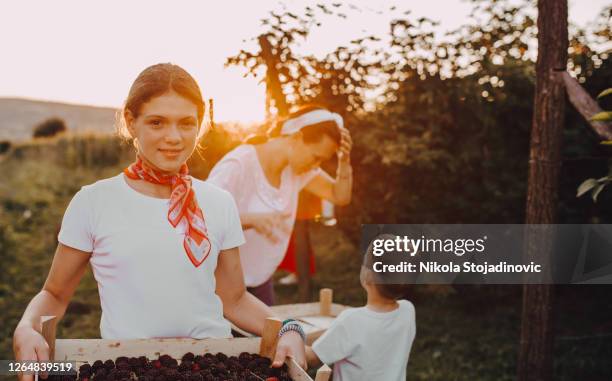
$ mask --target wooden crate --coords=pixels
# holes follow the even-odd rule
[[[262,337],[210,339],[164,338],[160,339],[127,339],[123,340],[103,339],[56,339],[56,316],[44,316],[41,321],[42,327],[41,333],[49,345],[50,353],[50,360],[76,362],[78,367],[86,362],[92,364],[97,360],[115,359],[120,356],[133,357],[145,356],[150,360],[155,359],[163,353],[179,360],[187,351],[197,354],[221,352],[229,356],[238,356],[241,352],[258,353],[273,360],[278,339],[278,334],[282,323],[281,319],[270,318],[266,320]],[[288,367],[289,375],[296,381],[314,381],[293,359],[288,358],[285,363]],[[315,381],[328,381],[332,370],[325,365],[317,371]]]
[[[319,302],[293,304],[273,306],[270,308],[274,311],[274,315],[283,319],[290,318],[298,320],[304,329],[307,339],[307,344],[310,345],[328,329],[331,324],[341,312],[349,307],[342,305],[333,303],[333,289],[325,288],[320,290],[320,294]],[[233,325],[232,329],[246,337],[254,337],[253,335]]]

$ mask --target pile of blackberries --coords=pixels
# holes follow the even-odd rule
[[[238,357],[234,356],[229,357],[223,353],[196,355],[190,352],[183,356],[180,363],[168,355],[161,355],[158,359],[150,361],[144,356],[136,358],[119,357],[115,360],[96,361],[92,364],[87,363],[80,366],[78,376],[49,376],[49,381],[129,381],[133,380],[146,381],[282,381],[291,381],[286,364],[279,368],[272,368],[270,359],[254,354],[243,352]]]

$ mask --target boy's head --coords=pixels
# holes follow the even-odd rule
[[[417,274],[401,272],[374,271],[374,267],[378,270],[382,270],[384,266],[397,266],[401,267],[403,263],[412,262],[419,255],[412,256],[406,252],[394,250],[385,250],[384,255],[374,254],[375,245],[374,242],[380,240],[391,240],[395,241],[396,236],[391,234],[382,234],[377,237],[370,244],[365,254],[360,274],[360,279],[362,287],[369,293],[373,291],[378,293],[381,297],[391,300],[395,300],[405,298],[412,287],[413,279]],[[376,261],[380,263],[375,266]]]

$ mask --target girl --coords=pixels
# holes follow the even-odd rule
[[[250,292],[270,306],[275,301],[271,277],[281,262],[286,251],[291,231],[295,221],[298,193],[302,188],[335,204],[344,205],[350,203],[352,182],[352,169],[350,163],[351,138],[339,115],[317,106],[307,106],[290,115],[288,119],[278,123],[270,133],[271,139],[256,145],[244,144],[228,153],[212,170],[208,180],[229,191],[235,198],[245,233],[246,243],[241,249],[240,257],[245,274],[245,282]],[[319,168],[320,163],[331,158],[336,152],[338,156],[338,166],[335,180]]]
[[[98,285],[102,310],[100,329],[102,338],[206,337],[230,337],[230,324],[224,317],[245,330],[261,335],[265,318],[273,315],[270,309],[246,291],[237,247],[245,243],[236,206],[230,194],[213,185],[190,177],[186,163],[203,131],[204,103],[197,83],[184,69],[172,64],[158,64],[145,69],[133,83],[123,110],[125,133],[133,140],[137,150],[136,161],[118,175],[84,187],[74,196],[65,213],[58,238],[59,242],[48,277],[42,289],[28,305],[14,333],[14,351],[17,360],[48,360],[48,346],[40,333],[40,317],[44,315],[62,316],[89,262]],[[280,366],[288,355],[305,367],[304,346],[298,326],[291,324],[290,330],[280,338],[273,366]]]

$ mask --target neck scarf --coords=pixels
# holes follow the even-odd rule
[[[162,184],[171,185],[171,194],[167,218],[171,225],[176,228],[183,218],[187,222],[182,226],[185,226],[183,246],[189,259],[195,267],[199,267],[206,259],[210,253],[211,245],[207,235],[207,230],[203,213],[197,202],[192,185],[191,178],[188,173],[188,168],[186,162],[182,165],[177,174],[167,175],[147,165],[138,154],[137,160],[124,170],[124,174],[128,177],[135,180],[140,179],[155,184]]]

